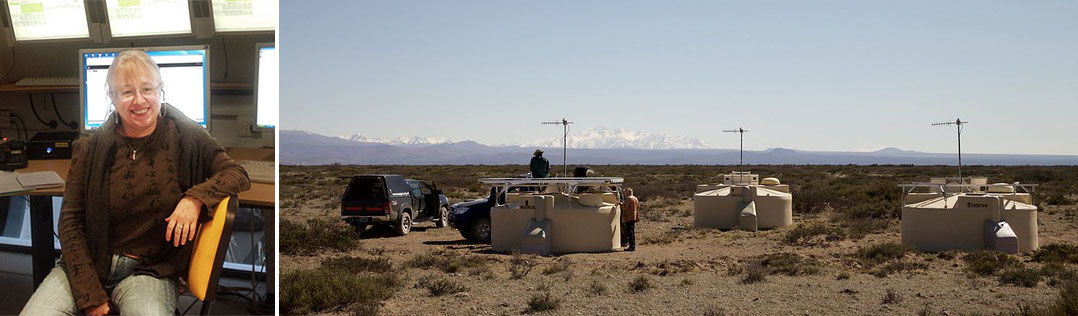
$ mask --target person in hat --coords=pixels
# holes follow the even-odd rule
[[[530,167],[531,173],[533,178],[545,178],[549,175],[550,165],[548,160],[542,156],[543,151],[539,149],[535,149],[534,155],[531,159],[530,163]]]

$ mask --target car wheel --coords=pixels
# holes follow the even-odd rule
[[[479,218],[472,223],[471,228],[471,234],[475,240],[480,242],[489,243],[491,236],[491,223],[489,218]]]
[[[413,223],[410,214],[406,212],[402,212],[400,217],[400,221],[397,224],[397,232],[396,230],[397,235],[402,236],[406,235],[409,233]]]
[[[472,230],[469,227],[468,229],[464,228],[459,228],[459,231],[462,237],[469,241],[474,242],[478,242],[472,235],[470,231]]]
[[[443,228],[448,226],[448,222],[449,212],[448,208],[444,206],[442,206],[439,210],[439,219],[436,225],[439,228]]]

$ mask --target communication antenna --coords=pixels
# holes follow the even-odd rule
[[[568,121],[564,118],[560,121],[553,121],[543,122],[540,124],[549,125],[563,125],[563,176],[564,178],[567,174],[567,164],[566,160],[567,144],[567,136],[569,128],[569,124],[573,124],[575,122]]]
[[[956,126],[957,131],[958,143],[958,163],[959,177],[960,185],[965,185],[961,170],[962,166],[961,159],[961,137],[962,125],[969,123],[958,118],[954,121],[942,122],[931,124],[934,126],[952,125]]]
[[[743,156],[743,136],[745,132],[749,131],[739,127],[738,129],[734,130],[723,130],[723,132],[734,133],[740,133],[740,155],[739,162],[740,176],[743,184],[744,179]]]

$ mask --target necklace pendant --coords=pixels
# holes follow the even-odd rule
[[[136,151],[132,151],[132,153],[130,157],[131,160],[135,160],[136,158]]]

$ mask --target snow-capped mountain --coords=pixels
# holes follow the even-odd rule
[[[388,140],[356,133],[354,133],[347,136],[340,136],[339,138],[351,141],[365,143],[372,143],[398,145],[427,145],[452,143],[453,142],[444,137],[421,137],[417,136],[411,137],[399,137],[392,140]],[[299,131],[309,133],[311,132]]]
[[[386,140],[379,138],[356,133],[354,133],[347,136],[340,136],[339,138],[345,139],[350,141],[368,143],[389,143]]]
[[[411,138],[405,137],[400,137],[393,140],[389,142],[389,144],[400,145],[415,145],[438,144],[442,144],[451,143],[453,142],[444,137],[422,137],[416,136]]]
[[[576,131],[571,131],[568,137],[568,148],[605,148],[660,149],[706,149],[715,147],[691,137],[675,136],[659,133],[651,133],[622,129],[608,129],[600,127]],[[562,138],[553,138],[551,139],[542,139],[520,145],[526,147],[562,147]]]

